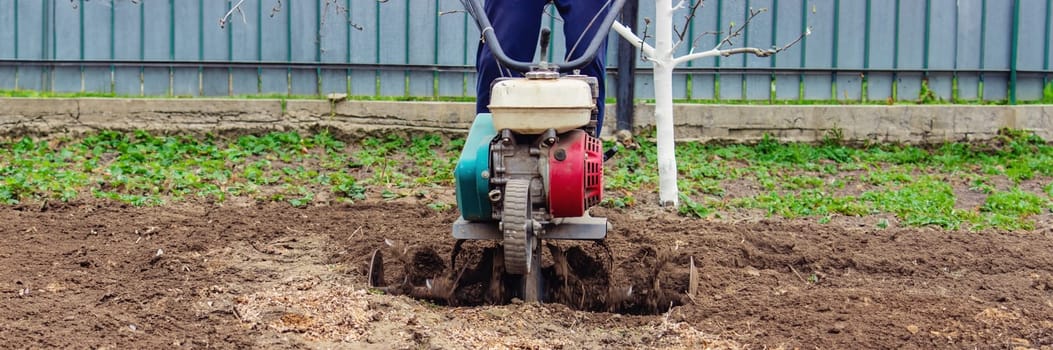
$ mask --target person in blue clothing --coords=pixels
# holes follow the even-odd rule
[[[541,27],[546,4],[553,2],[563,20],[564,34],[568,54],[567,61],[580,57],[598,30],[605,36],[609,28],[599,28],[610,6],[610,0],[485,0],[484,9],[494,29],[494,33],[508,57],[518,61],[531,61],[537,48],[537,39]],[[478,73],[477,84],[477,113],[489,113],[491,82],[500,77],[515,77],[522,76],[522,72],[516,72],[502,66],[495,58],[488,45],[481,41],[477,53],[476,68]],[[591,63],[580,69],[582,74],[598,78],[599,94],[597,101],[598,112],[598,124],[595,131],[598,136],[603,123],[605,94],[605,60],[607,43],[605,39]]]

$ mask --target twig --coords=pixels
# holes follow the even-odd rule
[[[584,283],[579,280],[579,286],[581,287],[582,293],[579,309],[584,309],[584,307],[586,296],[586,289],[584,285]]]
[[[699,34],[694,38],[692,40],[691,44],[691,48],[692,50],[696,47],[699,40],[708,35],[712,35],[717,36],[724,34],[724,32],[722,31],[706,31]]]
[[[723,39],[716,47],[718,49],[724,45],[725,43],[734,46],[732,39],[741,35],[742,31],[750,24],[755,17],[762,13],[767,12],[768,8],[762,8],[758,10],[754,10],[753,8],[748,9],[750,13],[744,22],[738,29],[734,29],[735,27],[734,23],[729,24],[729,30],[730,34]]]
[[[808,26],[805,31],[799,35],[796,39],[784,46],[774,50],[774,54],[788,49],[803,40],[804,37],[810,35],[812,32],[812,26]]]
[[[461,10],[449,10],[445,11],[442,11],[438,12],[438,16],[442,16],[450,14],[463,13],[467,13],[467,11]]]
[[[790,268],[793,273],[803,282],[807,284],[808,284],[808,282],[794,267],[790,265],[785,265],[789,268]]]
[[[242,3],[246,0],[241,0],[236,4],[219,20],[219,24],[220,28],[224,28],[227,23],[228,18],[232,15],[235,11],[241,15],[243,20],[243,23],[248,24],[244,13],[241,8]]]
[[[687,32],[689,25],[695,17],[698,8],[702,7],[704,0],[699,0],[698,2],[693,4],[690,8],[689,13],[685,17],[684,25],[682,30],[678,30],[674,24],[673,28],[674,32],[678,37],[677,47],[681,43],[682,43]]]

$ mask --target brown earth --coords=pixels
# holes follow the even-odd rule
[[[293,208],[285,204],[233,200],[223,204],[187,203],[141,209],[94,200],[69,203],[0,208],[0,345],[17,348],[543,348],[1053,348],[1053,231],[1046,227],[1023,233],[953,232],[924,228],[891,228],[883,230],[853,218],[838,218],[822,226],[813,220],[728,219],[712,221],[683,218],[656,207],[625,211],[597,208],[593,214],[608,217],[615,226],[608,239],[616,262],[612,277],[620,285],[639,282],[656,252],[677,248],[662,280],[668,290],[684,289],[690,256],[701,266],[701,288],[694,301],[653,316],[577,311],[563,304],[520,304],[448,307],[400,296],[380,295],[365,288],[368,255],[388,238],[424,252],[433,249],[438,259],[420,274],[442,272],[452,244],[449,234],[455,211],[437,212],[411,200]]]

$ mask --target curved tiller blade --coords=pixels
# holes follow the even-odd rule
[[[376,249],[372,254],[370,261],[368,274],[369,284],[370,288],[380,288],[386,286],[384,279],[383,257],[380,249]]]
[[[696,301],[695,299],[697,296],[699,285],[699,281],[700,277],[693,256],[690,258],[689,273],[688,296],[691,301]]]

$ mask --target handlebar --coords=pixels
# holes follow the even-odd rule
[[[515,60],[507,56],[497,39],[490,21],[479,0],[460,0],[468,13],[473,17],[491,51],[499,62],[516,71],[527,72],[531,70],[532,62],[527,62]],[[602,30],[611,27],[626,0],[613,0],[614,2],[598,28],[595,35],[589,43],[583,55],[571,61],[558,64],[559,67],[567,69],[580,69],[593,60],[603,42],[606,38],[608,31]]]

